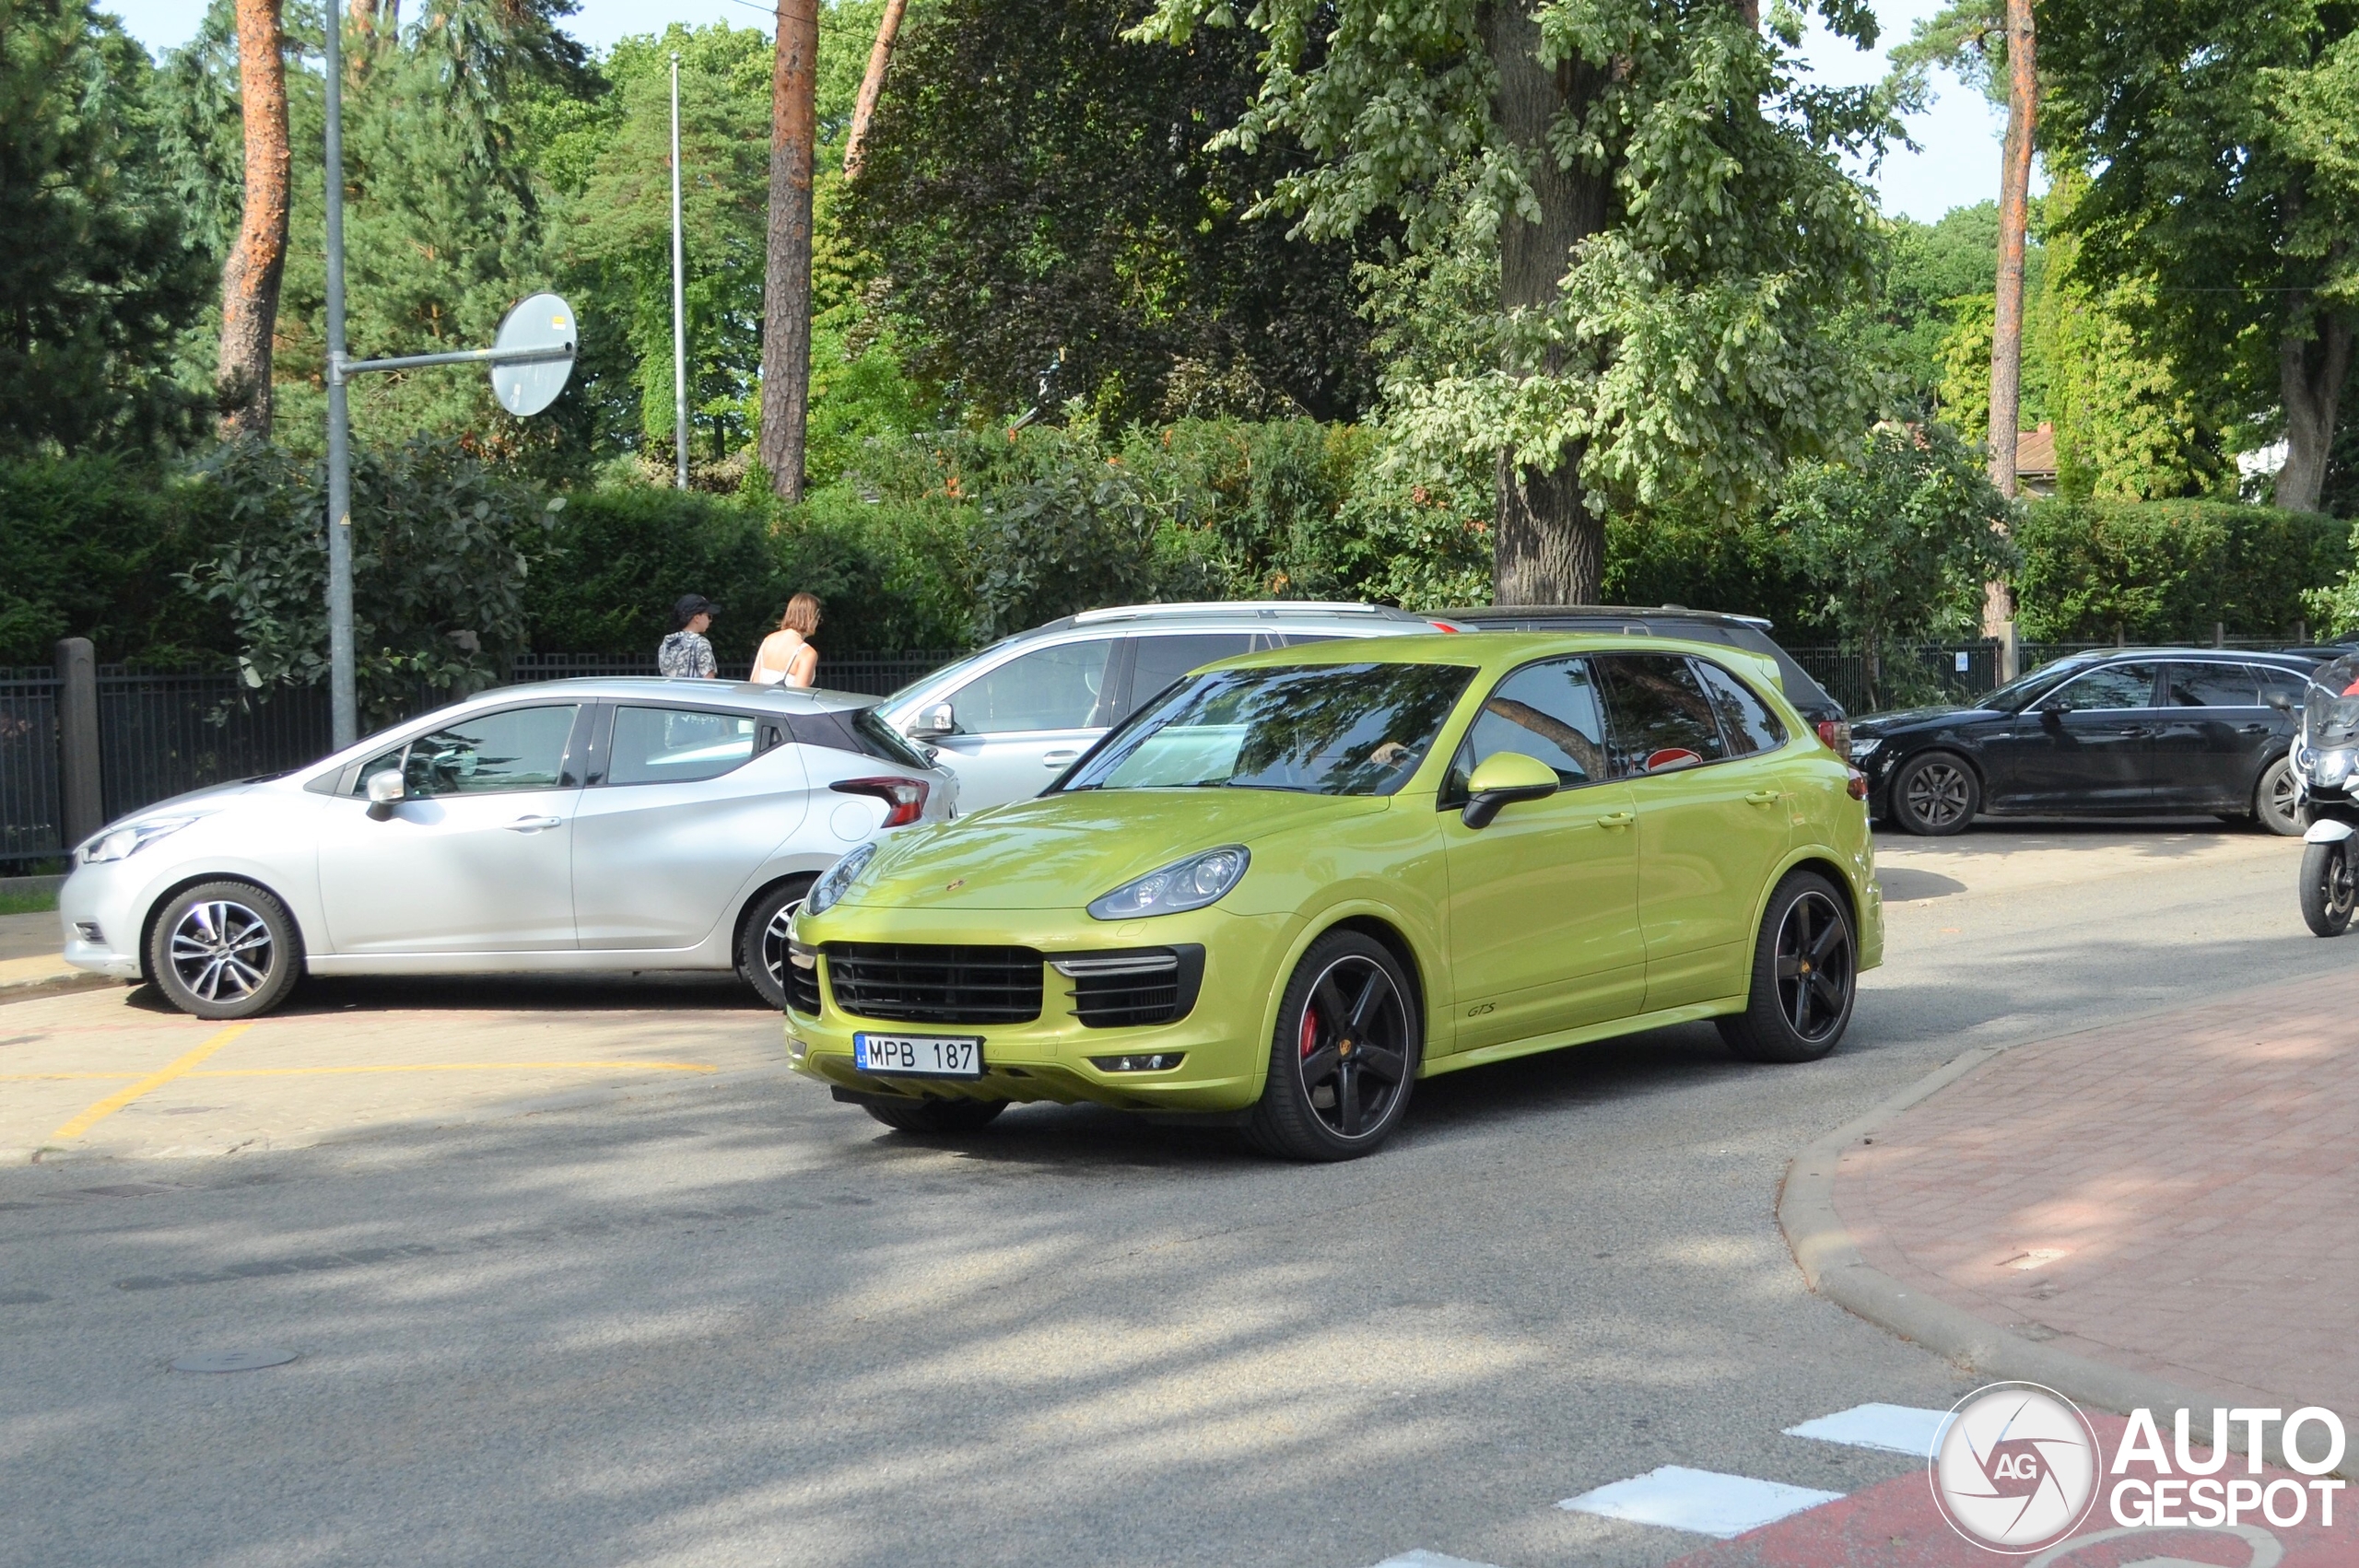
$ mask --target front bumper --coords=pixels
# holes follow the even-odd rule
[[[133,866],[136,858],[77,867],[60,888],[59,909],[64,960],[73,966],[122,980],[137,981],[143,977],[140,946],[145,880]]]
[[[787,1012],[784,1029],[791,1066],[837,1087],[865,1095],[918,1094],[1002,1101],[1092,1102],[1121,1109],[1202,1114],[1239,1111],[1258,1100],[1270,1050],[1268,1018],[1273,988],[1299,923],[1294,916],[1237,916],[1212,909],[1124,922],[1099,922],[1078,911],[921,911],[839,906],[822,917],[796,919],[795,940],[819,949],[837,942],[1025,946],[1044,955],[1040,1016],[1019,1024],[916,1023],[853,1016],[839,1007],[821,956],[819,1014]],[[1088,1027],[1074,1013],[1076,983],[1051,966],[1055,958],[1116,950],[1186,944],[1203,948],[1202,977],[1191,1010],[1173,1023],[1140,1026]],[[978,1079],[911,1078],[860,1072],[854,1066],[854,1034],[980,1036],[983,1075]],[[1112,1071],[1092,1059],[1177,1055],[1179,1065],[1151,1071]]]

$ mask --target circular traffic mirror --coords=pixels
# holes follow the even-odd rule
[[[501,406],[513,415],[528,416],[545,410],[559,394],[569,380],[578,345],[578,328],[569,302],[554,293],[539,293],[525,299],[511,310],[498,332],[490,371],[492,389]]]

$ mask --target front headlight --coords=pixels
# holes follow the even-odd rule
[[[1851,743],[1849,755],[1851,762],[1856,766],[1863,763],[1884,743],[1881,738],[1855,738]]]
[[[111,830],[86,843],[77,854],[78,862],[85,865],[122,860],[149,845],[199,819],[195,814],[135,822]]]
[[[2320,786],[2331,789],[2340,787],[2352,776],[2354,760],[2354,752],[2347,747],[2317,753],[2311,775],[2313,780]]]
[[[1231,846],[1205,851],[1129,882],[1087,905],[1087,914],[1101,920],[1113,920],[1198,909],[1217,901],[1240,881],[1250,857],[1243,846]]]
[[[821,914],[839,901],[876,853],[876,845],[870,843],[862,845],[838,860],[815,883],[809,891],[799,913]]]

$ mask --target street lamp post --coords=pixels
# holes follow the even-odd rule
[[[676,487],[685,491],[688,486],[688,403],[687,380],[684,288],[684,264],[679,122],[679,54],[671,53],[671,189],[673,310],[674,316]]]

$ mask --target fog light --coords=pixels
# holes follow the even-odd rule
[[[101,927],[95,921],[76,921],[75,927],[78,939],[84,942],[94,944],[103,944],[104,938]]]
[[[1184,1053],[1172,1053],[1095,1057],[1088,1059],[1094,1067],[1106,1072],[1137,1072],[1168,1071],[1178,1068],[1184,1059]]]

